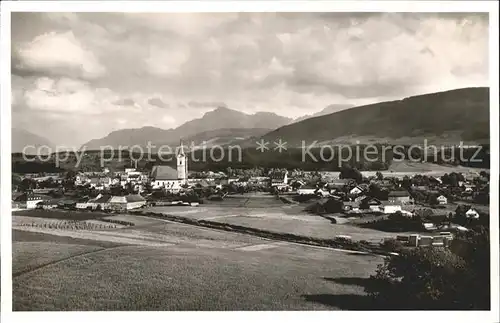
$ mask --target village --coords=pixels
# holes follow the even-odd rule
[[[161,207],[162,212],[170,212],[165,207],[198,207],[202,204],[223,205],[225,199],[250,196],[259,204],[259,197],[274,196],[278,203],[295,209],[296,213],[305,216],[316,216],[328,219],[334,224],[345,224],[389,232],[409,233],[405,236],[398,235],[397,239],[407,243],[410,239],[410,232],[452,237],[454,232],[468,230],[468,226],[480,224],[487,225],[489,221],[489,174],[485,171],[464,174],[452,172],[437,176],[418,174],[370,172],[361,172],[348,166],[343,167],[340,172],[331,172],[273,169],[248,172],[241,170],[229,169],[225,172],[189,172],[187,156],[181,148],[176,159],[177,169],[167,165],[154,165],[150,171],[130,167],[116,172],[105,168],[100,172],[68,172],[60,174],[23,174],[13,186],[12,211],[31,209],[54,209],[64,211],[99,212],[115,214],[125,214],[139,210],[154,211]],[[438,243],[446,243],[441,239]]]

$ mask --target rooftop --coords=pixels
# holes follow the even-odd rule
[[[172,166],[162,165],[156,165],[155,167],[154,165],[151,173],[151,177],[155,180],[176,180],[178,179],[178,175],[177,170],[171,167]]]
[[[391,197],[406,197],[410,195],[408,191],[391,191],[388,196]]]

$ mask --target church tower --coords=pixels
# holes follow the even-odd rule
[[[183,149],[183,145],[181,140],[181,142],[179,150],[179,152],[176,159],[177,159],[177,167],[178,179],[182,181],[184,183],[186,183],[187,179],[188,172],[187,165],[187,159]]]

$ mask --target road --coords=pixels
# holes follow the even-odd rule
[[[98,232],[81,232],[50,229],[40,229],[36,232],[29,232],[27,228],[13,227],[13,310],[308,310],[363,309],[368,307],[363,287],[370,275],[382,261],[380,257],[330,249],[269,240],[247,235],[213,230],[160,220],[133,216],[128,216],[137,224],[131,228]]]

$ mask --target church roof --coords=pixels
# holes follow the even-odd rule
[[[155,167],[154,165],[151,173],[151,177],[155,180],[176,180],[178,179],[178,175],[177,170],[169,166],[165,165],[156,165]]]

